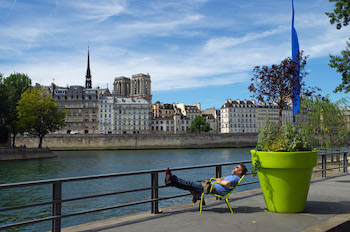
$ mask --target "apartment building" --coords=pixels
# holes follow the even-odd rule
[[[66,88],[55,86],[52,89],[52,93],[53,97],[58,105],[63,109],[67,110],[66,119],[66,126],[62,130],[54,132],[56,134],[99,134],[98,119],[98,100],[99,96],[98,89],[87,89],[82,86],[71,86]]]
[[[153,117],[156,118],[173,117],[175,112],[173,104],[166,103],[162,103],[158,101],[153,104],[152,105],[152,109]]]
[[[113,134],[146,134],[150,133],[151,129],[151,120],[152,118],[151,107],[147,100],[142,99],[116,97],[114,99],[114,122],[115,128]]]
[[[255,101],[243,100],[244,101],[238,100],[233,100],[229,99],[221,108],[220,112],[221,116],[220,126],[221,128],[221,133],[258,133],[258,130]]]
[[[109,89],[104,89],[100,91],[101,93],[99,101],[99,133],[102,134],[111,134],[115,131],[114,118],[114,98],[112,94],[110,93]]]
[[[277,104],[278,103],[256,103],[257,114],[258,122],[258,128],[260,128],[264,121],[268,119],[269,121],[273,122],[278,123],[279,119],[279,108]],[[292,107],[287,105],[283,108],[282,115],[282,125],[284,125],[293,121],[293,114]]]

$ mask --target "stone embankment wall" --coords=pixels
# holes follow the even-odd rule
[[[1,148],[0,151],[0,161],[17,160],[36,159],[47,158],[51,158],[56,157],[49,149],[21,148]]]
[[[52,150],[91,150],[114,149],[170,149],[193,148],[208,148],[231,147],[246,147],[255,146],[257,142],[257,134],[192,134],[170,135],[156,135],[152,134],[146,135],[112,135],[47,135],[43,141],[43,147],[48,147]],[[16,138],[16,144],[24,144],[28,147],[37,147],[39,142],[39,138],[31,138],[24,136],[20,136]]]

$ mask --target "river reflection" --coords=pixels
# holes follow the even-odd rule
[[[223,149],[149,150],[116,150],[94,151],[56,151],[57,157],[50,159],[0,162],[0,183],[10,183],[39,180],[93,175],[156,169],[160,169],[218,163],[250,160],[249,148],[227,148]],[[150,175],[142,175],[63,183],[63,199],[141,188],[150,187]],[[47,185],[40,186],[26,187],[15,189],[0,190],[0,208],[26,204],[50,201],[52,197],[52,185]],[[66,214],[84,210],[106,207],[134,201],[150,200],[150,190],[132,193],[63,203],[62,213]],[[67,218],[62,219],[63,227],[114,217],[150,210],[150,203]],[[0,213],[0,225],[8,224],[16,222],[49,216],[51,212],[51,205],[43,207],[37,207],[15,211]],[[205,179],[215,176],[215,168],[205,168],[173,172],[184,178],[195,180]],[[14,229],[7,231],[47,231],[51,229],[51,222],[45,222]],[[160,201],[160,208],[191,201],[190,197]],[[160,189],[159,193],[160,197],[185,193],[184,191],[169,187]],[[236,191],[257,188],[257,184],[239,187]],[[234,166],[227,166],[222,169],[223,175],[228,175]],[[159,181],[162,186],[164,179],[164,173],[160,173]],[[247,176],[244,182],[252,181],[251,176]]]

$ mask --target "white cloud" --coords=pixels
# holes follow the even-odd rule
[[[14,71],[28,73],[35,83],[50,84],[53,78],[60,85],[83,85],[85,80],[87,47],[87,40],[91,40],[91,68],[93,85],[106,86],[106,82],[112,85],[114,77],[123,75],[129,77],[133,74],[149,72],[152,77],[152,90],[161,90],[177,88],[188,88],[248,82],[254,65],[269,65],[280,62],[284,58],[290,55],[290,15],[281,13],[276,16],[261,13],[257,18],[253,13],[249,21],[240,21],[235,14],[225,16],[212,14],[200,9],[206,1],[154,1],[150,3],[146,1],[133,2],[105,0],[101,1],[86,1],[78,0],[58,3],[56,16],[43,19],[39,17],[27,22],[4,26],[0,24],[0,34],[5,35],[0,40],[0,60],[11,60],[11,64],[0,61],[0,71],[6,75]],[[323,18],[309,12],[306,14],[298,13],[297,30],[301,46],[312,57],[325,57],[342,49],[349,34],[347,30],[337,31]],[[104,23],[93,24],[84,20],[90,20]],[[251,1],[249,10],[256,5]],[[256,18],[269,20],[256,21]],[[118,16],[116,21],[114,16]]]
[[[162,20],[150,21],[146,22],[140,21],[135,23],[127,24],[120,25],[119,28],[123,30],[125,32],[129,32],[135,34],[143,34],[154,35],[167,34],[170,32],[180,28],[182,26],[190,25],[197,22],[203,18],[203,16],[199,14],[194,14],[196,15],[189,15],[183,18],[170,19]]]
[[[250,33],[242,37],[237,38],[231,37],[225,37],[213,38],[207,41],[205,46],[204,49],[206,52],[216,52],[217,50],[224,49],[238,45],[247,42],[254,40],[271,36],[279,33],[286,30],[286,26],[279,26],[278,28],[270,30],[264,31],[261,33]]]
[[[113,16],[118,15],[122,13],[126,13],[127,12],[126,7],[126,1],[124,0],[101,0],[97,1],[91,0],[75,0],[73,1],[69,1],[67,4],[72,7],[76,9],[78,12],[78,16],[81,18],[91,20],[97,20],[98,22],[102,22]]]

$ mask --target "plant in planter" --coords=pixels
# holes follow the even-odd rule
[[[313,151],[307,139],[305,131],[292,124],[288,124],[283,126],[280,132],[278,132],[277,125],[272,122],[266,121],[261,128],[256,149],[251,151],[252,159],[254,167],[257,171],[259,177],[260,183],[268,210],[275,212],[290,213],[302,212],[304,209],[310,183],[313,168],[317,162],[318,151]]]
[[[261,126],[256,149],[251,151],[253,166],[257,171],[260,183],[268,210],[275,212],[292,213],[301,212],[304,210],[313,168],[317,162],[318,151],[312,151],[307,141],[307,134],[304,129],[300,129],[293,125],[289,124],[282,126],[282,113],[283,109],[292,98],[294,86],[299,84],[300,88],[298,93],[308,97],[312,95],[320,88],[315,88],[306,87],[303,78],[308,75],[304,70],[307,58],[303,56],[303,52],[301,52],[298,57],[300,64],[291,60],[291,58],[287,58],[278,65],[266,66],[258,66],[253,69],[254,77],[251,79],[252,83],[248,88],[259,101],[269,103],[276,102],[279,109],[279,117],[278,126],[274,123],[267,121]],[[297,74],[298,69],[300,78],[296,81],[293,77]]]

